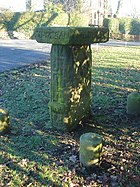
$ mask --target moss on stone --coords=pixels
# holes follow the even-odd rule
[[[51,51],[51,100],[49,104],[50,109],[50,113],[52,125],[56,128],[60,130],[71,130],[77,127],[79,123],[83,118],[87,117],[90,111],[91,97],[91,65],[92,61],[90,44],[95,43],[104,42],[108,41],[109,37],[109,33],[108,29],[104,28],[90,27],[49,27],[44,26],[36,28],[36,41],[44,43],[49,43],[53,44]]]
[[[88,27],[52,27],[42,26],[35,29],[35,37],[38,42],[44,43],[48,43],[62,45],[88,45],[94,43],[100,43],[107,42],[109,39],[109,30],[106,28]]]
[[[51,120],[54,127],[60,130],[71,130],[77,127],[79,123],[83,118],[88,116],[90,110],[91,98],[91,51],[90,46],[85,45],[79,46],[73,46],[53,45],[51,53],[51,100],[49,104],[50,110]]]

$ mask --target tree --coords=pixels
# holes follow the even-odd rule
[[[63,9],[68,15],[68,25],[70,25],[71,17],[71,12],[72,14],[75,10],[76,11],[80,12],[81,10],[81,0],[63,0]]]
[[[33,0],[26,0],[26,10],[28,11],[32,11],[33,9]]]
[[[82,0],[44,0],[44,6],[46,10],[48,6],[49,8],[50,2],[52,7],[51,9],[54,9],[55,6],[61,5],[63,11],[67,13],[68,15],[68,21],[67,25],[70,25],[71,18],[71,14],[75,11],[79,11],[80,13],[81,8],[81,4]]]
[[[119,15],[121,9],[123,4],[123,0],[118,0],[117,10],[116,11],[116,15]]]
[[[131,11],[130,16],[134,18],[139,18],[140,14],[138,7],[134,6],[133,5]]]
[[[111,4],[111,0],[104,0],[104,16],[107,17],[112,15],[112,9]]]

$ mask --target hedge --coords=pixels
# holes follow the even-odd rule
[[[140,19],[126,18],[105,18],[103,24],[104,26],[109,28],[111,34],[112,33],[125,34],[136,35],[140,35]]]
[[[14,13],[10,12],[0,13],[0,33],[5,32],[11,37],[11,32],[15,32],[23,34],[26,38],[33,38],[34,36],[34,31],[36,27],[36,26],[43,25],[57,25],[66,26],[68,22],[68,14],[62,11],[57,10],[58,14],[53,11],[47,12],[24,12],[22,13],[18,12]],[[136,35],[140,35],[140,19],[124,18],[105,18],[103,24],[104,26],[109,28],[111,34],[125,34]],[[89,19],[86,14],[79,14],[78,12],[74,12],[71,16],[71,25],[74,26],[87,26],[88,24]]]
[[[131,22],[131,27],[130,34],[136,35],[140,35],[140,19],[133,19]]]
[[[119,31],[119,20],[115,18],[110,19],[106,18],[105,18],[103,22],[103,26],[107,27],[108,29],[109,27],[110,33],[118,33]]]

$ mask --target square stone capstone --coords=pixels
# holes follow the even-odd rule
[[[40,26],[42,27],[37,27],[35,30],[35,39],[40,43],[47,43],[59,45],[87,45],[95,43],[103,43],[108,41],[109,39],[109,31],[107,28],[101,27],[102,28],[98,27],[56,27]]]

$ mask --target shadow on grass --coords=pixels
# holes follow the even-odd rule
[[[138,152],[139,123],[139,119],[131,117],[126,114],[126,99],[128,94],[132,91],[139,91],[139,70],[110,68],[99,67],[94,67],[93,98],[92,115],[90,119],[86,119],[75,132],[67,133],[62,133],[55,130],[48,124],[50,124],[49,111],[47,105],[49,101],[50,79],[50,65],[46,62],[39,65],[32,65],[18,71],[16,70],[8,73],[4,73],[0,75],[2,82],[1,88],[2,92],[1,106],[8,109],[11,115],[11,134],[1,137],[1,163],[3,167],[3,174],[5,174],[5,178],[3,182],[5,186],[10,182],[15,186],[21,185],[25,186],[29,185],[34,186],[62,186],[62,183],[66,185],[70,182],[78,181],[79,185],[84,184],[86,185],[93,182],[98,184],[111,185],[113,180],[115,180],[116,185],[133,185],[138,186],[138,182],[137,178],[138,174],[139,153]],[[102,135],[104,139],[104,145],[101,165],[93,169],[88,170],[79,164],[79,136],[86,132],[94,132]],[[71,156],[75,156],[76,160],[70,160]],[[115,179],[111,178],[113,175]]]
[[[133,124],[138,126],[140,125],[140,121],[138,117],[136,116],[127,115],[127,111],[126,107],[127,103],[127,97],[130,93],[135,92],[139,92],[140,80],[139,73],[140,75],[140,70],[136,69],[137,70],[125,68],[110,68],[98,67],[94,67],[93,72],[93,81],[94,81],[92,86],[93,92],[93,105],[92,109],[96,119],[102,118],[102,120],[104,120],[105,125],[110,124],[114,126],[114,122],[118,127],[124,127],[125,125],[128,126],[133,126]]]

